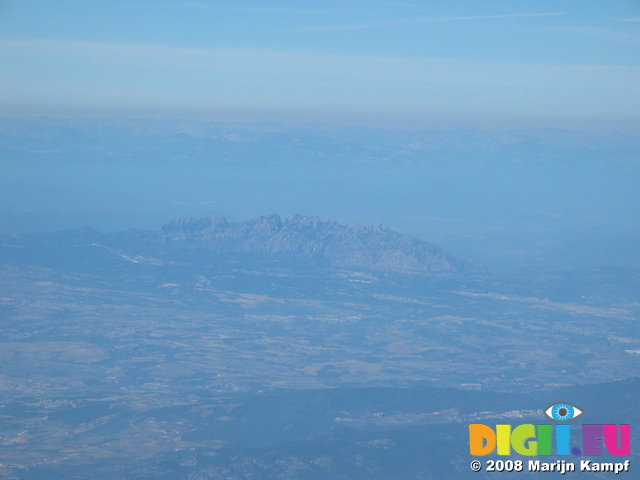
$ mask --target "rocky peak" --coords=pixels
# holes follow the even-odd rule
[[[331,221],[324,221],[316,216],[296,215],[292,218],[283,221],[278,214],[257,217],[243,223],[228,223],[223,217],[195,219],[191,218],[171,220],[163,225],[160,232],[164,240],[175,247],[186,241],[201,248],[222,252],[245,253],[274,255],[299,261],[331,265],[335,267],[445,274],[454,274],[465,270],[471,263],[452,258],[439,246],[392,231],[384,225],[350,227]]]

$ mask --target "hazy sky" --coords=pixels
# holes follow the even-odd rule
[[[406,127],[455,127],[566,126],[592,129],[609,128],[638,131],[640,116],[640,8],[639,0],[523,1],[459,1],[405,2],[352,0],[236,1],[0,0],[0,108],[3,116],[40,114],[57,115],[157,115],[239,120],[273,119],[373,124]]]

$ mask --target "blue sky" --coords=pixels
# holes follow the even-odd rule
[[[422,2],[301,0],[293,1],[82,1],[0,1],[0,107],[3,115],[104,115],[198,117],[220,120],[284,120],[363,124],[405,128],[446,127],[506,128],[524,126],[640,131],[640,4],[637,0],[595,1],[490,1]]]

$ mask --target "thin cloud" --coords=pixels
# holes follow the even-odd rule
[[[304,14],[308,13],[311,14],[315,14],[327,11],[325,10],[304,8],[291,8],[269,7],[244,6],[209,3],[194,1],[183,3],[175,6],[190,8],[219,10],[236,11],[262,13],[267,13]]]
[[[519,64],[439,58],[323,54],[306,51],[240,48],[200,48],[145,44],[79,42],[41,38],[21,40],[0,40],[0,69],[8,74],[0,75],[0,103],[7,108],[42,110],[48,108],[106,108],[125,111],[213,111],[233,115],[252,111],[266,119],[275,111],[279,115],[295,115],[299,112],[334,115],[337,108],[345,115],[392,115],[400,111],[418,117],[425,112],[443,111],[452,118],[485,116],[487,112],[557,118],[561,116],[615,118],[638,110],[640,67],[599,65],[552,65],[524,63]]]
[[[597,27],[565,27],[559,28],[543,27],[545,31],[561,32],[578,35],[589,36],[596,40],[603,42],[622,45],[640,45],[640,36],[620,29],[605,28]]]
[[[554,12],[552,13],[534,13],[512,14],[466,16],[430,17],[421,17],[388,21],[380,22],[374,22],[363,24],[357,24],[333,26],[309,27],[303,27],[295,30],[299,32],[341,31],[359,30],[390,27],[397,26],[427,24],[488,19],[507,18],[537,17],[560,16],[566,13]]]
[[[543,85],[555,79],[563,79],[562,84],[588,79],[596,87],[607,86],[637,90],[636,85],[640,85],[640,67],[600,65],[569,65],[521,64],[436,58],[324,54],[314,52],[243,48],[205,48],[144,44],[84,42],[50,39],[0,40],[0,60],[14,58],[32,60],[26,65],[38,65],[41,58],[53,59],[86,69],[107,67],[112,71],[148,70],[157,78],[157,69],[192,71],[202,74],[206,72],[239,72],[244,74],[268,76],[285,81],[347,82],[357,86],[362,78],[384,82],[408,82],[504,86],[528,86]]]
[[[631,18],[626,18],[618,19],[619,22],[640,22],[640,17],[629,17]]]
[[[375,0],[371,0],[373,4],[374,3],[388,5],[396,7],[402,6],[403,7],[420,8],[424,8],[425,6],[426,5],[422,5],[413,3],[400,3],[395,1]]]

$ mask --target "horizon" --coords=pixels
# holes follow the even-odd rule
[[[0,4],[0,64],[6,73],[0,80],[0,107],[9,115],[96,116],[152,116],[240,121],[278,121],[342,123],[390,128],[508,128],[515,124],[527,129],[569,126],[576,129],[640,132],[640,62],[635,54],[640,41],[640,6],[633,2],[524,2],[507,8],[500,2],[438,2],[425,6],[407,3],[358,0],[347,5],[335,1],[275,2],[266,7],[257,1],[227,2],[116,1],[105,4],[83,1],[12,0]]]

